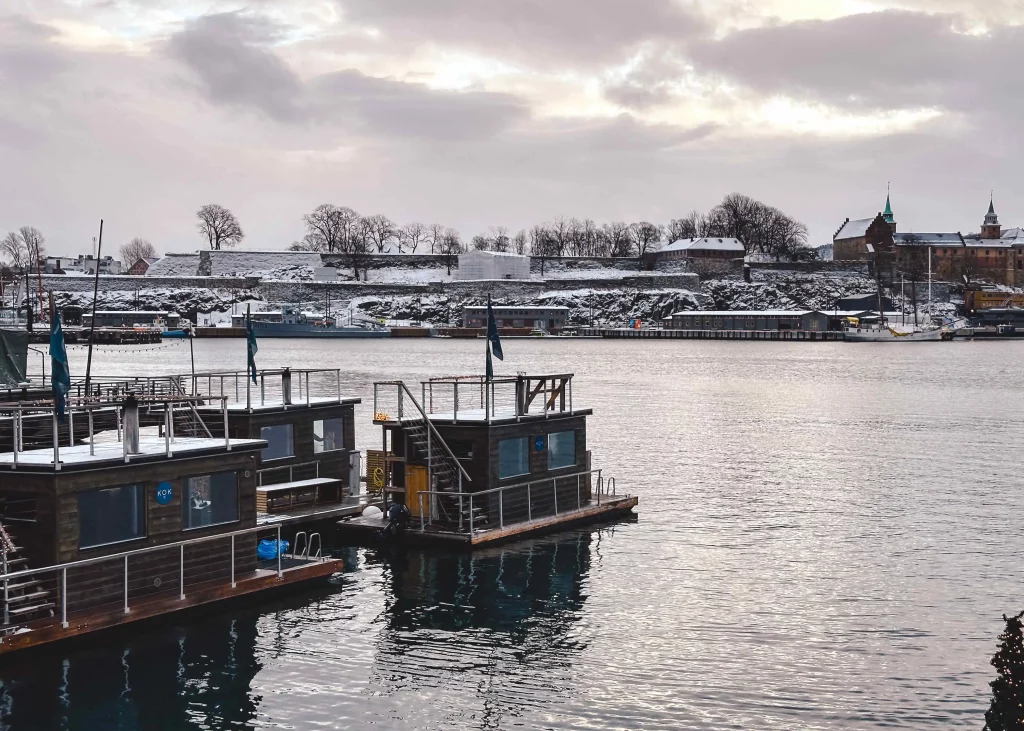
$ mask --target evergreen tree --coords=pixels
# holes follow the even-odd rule
[[[997,670],[999,677],[990,683],[993,695],[990,708],[986,713],[985,731],[1024,731],[1024,623],[1022,619],[1024,612],[1012,617],[1003,616],[1006,626],[1000,637],[1001,644],[990,662]]]

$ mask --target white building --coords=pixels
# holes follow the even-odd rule
[[[80,255],[76,257],[46,257],[45,272],[49,274],[62,273],[95,274],[98,266],[100,274],[111,275],[121,274],[122,268],[122,263],[111,256],[107,256],[97,259],[91,255]]]
[[[530,257],[509,253],[474,250],[459,256],[458,280],[494,280],[503,279],[526,280],[530,278]]]
[[[652,253],[655,260],[686,259],[733,259],[745,257],[745,248],[742,242],[736,238],[726,238],[706,237],[704,238],[683,239],[671,243]]]

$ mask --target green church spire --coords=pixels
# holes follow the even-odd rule
[[[891,224],[895,222],[890,199],[890,194],[888,190],[887,191],[886,207],[884,211],[883,216],[886,222]]]

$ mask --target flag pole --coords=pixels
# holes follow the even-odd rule
[[[91,378],[91,368],[93,349],[96,320],[96,313],[98,293],[98,287],[100,268],[99,260],[102,250],[103,220],[101,219],[100,223],[95,274],[94,279],[94,293],[92,305],[92,319],[90,325],[90,330],[87,355],[87,362],[84,388],[86,397],[88,398]]]
[[[246,339],[247,357],[246,374],[245,378],[246,384],[246,407],[247,411],[251,411],[251,375],[249,363],[249,355],[251,331],[251,317],[250,306],[247,306],[246,319]]]

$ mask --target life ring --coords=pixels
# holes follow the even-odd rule
[[[380,467],[376,467],[373,472],[373,482],[376,487],[381,488],[384,486],[384,478],[385,476],[384,469]]]

